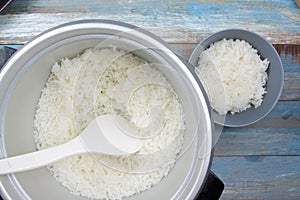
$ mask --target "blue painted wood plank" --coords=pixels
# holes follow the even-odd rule
[[[221,197],[221,200],[234,200],[238,199],[249,200],[257,199],[264,200],[273,200],[277,199],[288,200],[300,200],[300,156],[243,156],[241,157],[215,157],[213,161],[212,169],[220,179],[225,183],[225,190]]]
[[[224,3],[220,1],[215,1],[203,3],[202,4],[197,2],[193,3],[187,3],[188,12],[202,20],[201,22],[209,20],[210,16],[215,15],[213,14],[218,13],[220,17],[219,21],[211,21],[217,24],[210,24],[213,26],[220,26],[220,23],[225,24],[228,26],[235,26],[237,21],[240,22],[244,22],[244,26],[240,28],[253,29],[252,25],[253,26],[264,24],[268,26],[276,25],[276,23],[280,23],[280,25],[280,27],[275,27],[278,29],[288,29],[293,32],[294,31],[298,32],[299,28],[296,24],[300,22],[298,17],[300,13],[294,1],[276,1],[258,0],[254,1],[228,1]],[[296,25],[291,27],[289,23],[282,23],[280,22],[286,21],[291,18],[296,19],[292,24]],[[243,12],[243,15],[240,13]]]
[[[219,156],[229,156],[252,155],[272,155],[270,156],[279,155],[296,155],[300,156],[300,101],[280,101],[275,107],[270,114],[260,121],[250,126],[239,128],[224,128],[215,149],[215,154]]]
[[[300,128],[289,129],[285,128],[227,128],[223,130],[223,131],[215,148],[215,155],[220,156],[246,156],[244,155],[253,156],[258,156],[268,155],[272,156],[277,155],[296,156],[300,156]]]
[[[273,129],[280,128],[285,128],[290,129],[294,128],[299,129],[300,127],[300,101],[279,101],[271,112],[263,119],[256,123],[246,127],[244,128],[252,128],[250,129],[257,128],[275,128]]]
[[[0,17],[0,43],[5,43],[24,42],[33,36],[36,35],[44,30],[59,24],[81,19],[111,19],[130,23],[146,29],[162,37],[169,42],[197,42],[201,41],[203,37],[220,30],[230,28],[245,28],[259,33],[267,38],[273,43],[289,43],[300,44],[300,32],[299,28],[300,20],[300,11],[293,0],[279,0],[275,1],[259,0],[251,0],[247,1],[237,0],[219,0],[211,1],[205,0],[169,1],[157,0],[153,1],[147,0],[125,1],[111,1],[107,0],[101,1],[96,0],[84,1],[77,0],[73,1],[68,0],[64,1],[54,0],[50,2],[46,0],[29,0],[27,1],[13,1],[3,13]]]

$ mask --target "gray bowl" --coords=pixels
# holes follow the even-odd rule
[[[226,126],[231,127],[237,127],[246,126],[255,123],[263,118],[271,111],[278,101],[282,91],[284,78],[284,74],[281,60],[274,47],[265,39],[259,35],[255,33],[246,30],[238,29],[227,29],[229,30],[224,30],[211,35],[203,40],[194,50],[188,61],[194,66],[198,66],[199,56],[201,52],[209,47],[213,43],[221,40],[225,38],[228,39],[237,39],[244,40],[252,45],[258,52],[262,59],[267,58],[270,62],[269,67],[267,71],[268,75],[268,79],[266,85],[266,90],[267,92],[264,96],[263,100],[262,105],[257,108],[251,107],[246,110],[239,113],[231,114],[221,115],[212,110],[215,123]]]

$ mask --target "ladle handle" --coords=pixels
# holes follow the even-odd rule
[[[34,152],[30,153],[2,159],[0,161],[0,175],[14,173],[33,169],[37,168],[42,167],[55,162],[59,160],[67,157],[85,152],[85,150],[82,146],[80,140],[77,138],[61,145],[49,148]]]

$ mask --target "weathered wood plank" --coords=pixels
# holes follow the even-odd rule
[[[249,200],[257,199],[264,200],[273,200],[277,199],[296,200],[300,200],[300,156],[245,156],[243,157],[215,157],[213,161],[212,169],[220,179],[225,183],[225,189],[221,197],[222,200],[234,200],[238,199]]]
[[[300,139],[300,101],[280,101],[275,107],[270,114],[260,121],[250,126],[239,128],[223,128],[221,135],[215,149],[215,154],[219,156],[230,156],[253,155],[296,155],[300,156],[300,147],[299,143]]]
[[[243,128],[249,128],[253,129],[258,128],[275,128],[273,129],[280,128],[284,128],[289,129],[296,128],[300,128],[300,101],[279,101],[271,112],[263,119],[252,125]]]
[[[261,120],[256,123],[246,127],[245,128],[253,129],[268,128],[266,129],[271,128],[275,129],[280,128],[292,129],[294,128],[299,129],[300,127],[300,101],[279,101],[274,108],[265,118]]]
[[[36,35],[44,30],[59,24],[80,19],[111,19],[130,23],[146,29],[160,36],[169,42],[197,43],[210,34],[223,29],[232,28],[244,28],[259,33],[273,43],[294,44],[300,44],[300,32],[299,28],[300,20],[300,11],[293,0],[278,0],[274,1],[262,0],[253,0],[249,1],[235,0],[220,0],[210,1],[206,0],[168,1],[157,0],[153,1],[148,0],[126,1],[111,1],[107,0],[99,1],[96,0],[84,1],[77,0],[73,1],[64,1],[54,0],[50,2],[46,0],[34,1],[36,0],[20,1],[16,0],[9,5],[0,16],[0,43],[23,43],[33,36]]]
[[[224,157],[225,156],[258,156],[256,155],[264,156],[262,155],[269,156],[279,155],[294,156],[300,156],[300,148],[299,144],[300,138],[300,129],[284,129],[286,128],[271,129],[264,128],[260,129],[234,128],[228,129],[228,128],[223,131],[215,148],[215,155]]]

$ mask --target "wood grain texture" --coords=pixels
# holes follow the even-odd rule
[[[276,105],[274,109],[262,120],[258,122],[248,126],[244,127],[245,128],[253,129],[260,128],[267,128],[265,129],[274,128],[274,129],[281,128],[290,129],[294,128],[299,129],[300,127],[300,101],[279,101]]]
[[[277,155],[287,155],[300,156],[300,101],[280,101],[271,112],[270,114],[260,121],[250,126],[239,128],[224,128],[217,144],[216,145],[215,154],[219,156],[231,156],[254,155],[268,155],[272,156]],[[299,171],[300,169],[300,163],[299,165]]]
[[[96,0],[84,1],[76,0],[72,1],[46,0],[29,0],[27,1],[15,0],[8,6],[0,16],[0,43],[10,44],[11,43],[23,43],[32,37],[47,29],[59,24],[76,20],[85,19],[111,19],[130,23],[141,27],[156,34],[169,42],[197,43],[210,34],[220,30],[231,28],[241,28],[250,30],[258,33],[265,37],[272,43],[287,44],[300,44],[300,32],[299,28],[300,20],[300,11],[293,0],[278,0],[274,1],[262,0],[251,0],[247,1],[237,0],[218,0],[210,1],[206,0],[170,1],[154,0],[120,1]]]
[[[300,134],[299,129],[286,129],[282,128],[274,129],[258,129],[245,129],[240,128],[236,129],[225,129],[220,137],[215,149],[215,155],[220,157],[237,156],[272,156],[276,155],[289,156],[300,156],[300,145],[299,147]]]
[[[251,200],[255,199],[264,200],[299,200],[300,198],[300,156],[243,156],[239,157],[215,157],[213,162],[212,169],[221,179],[225,185],[225,190],[221,197],[221,200],[235,200],[239,199],[246,200]]]

